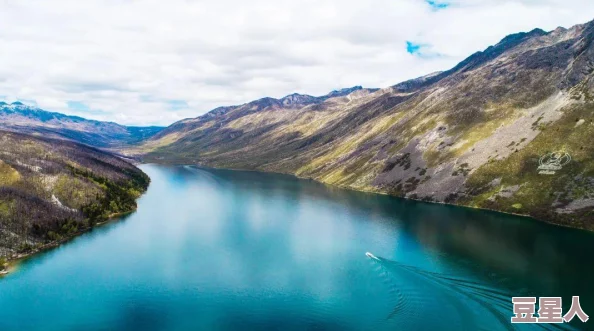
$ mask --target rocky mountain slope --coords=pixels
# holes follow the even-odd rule
[[[135,143],[148,138],[160,131],[162,127],[128,127],[111,122],[105,122],[90,120],[75,116],[70,116],[58,113],[45,111],[38,108],[27,106],[19,102],[10,103],[0,102],[0,129],[26,133],[47,137],[52,137],[71,140],[99,147],[116,147]]]
[[[144,155],[145,160],[153,162],[198,164],[208,166],[288,173],[352,189],[390,194],[403,197],[492,209],[531,216],[555,223],[594,230],[594,114],[594,22],[568,28],[561,28],[548,32],[538,29],[505,37],[497,44],[470,56],[452,69],[378,90],[354,88],[319,98],[297,95],[279,99],[263,99],[239,106],[218,108],[203,116],[178,122],[154,136],[131,152]]]
[[[146,190],[149,183],[148,176],[131,164],[107,153],[87,146],[68,141],[36,137],[12,132],[0,131],[0,270],[7,259],[32,252],[49,244],[59,242],[105,220],[112,214],[132,211],[136,206],[135,199]]]

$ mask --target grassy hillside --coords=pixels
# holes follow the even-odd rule
[[[133,211],[136,207],[135,199],[148,188],[149,180],[148,176],[134,166],[114,156],[90,147],[67,141],[36,137],[10,132],[0,131],[0,256],[1,262],[33,251],[45,245],[57,242],[80,232],[108,219],[113,214]]]
[[[354,89],[342,94],[300,103],[288,103],[264,99],[239,106],[218,108],[203,116],[175,123],[130,152],[144,156],[145,160],[154,162],[199,164],[208,166],[289,173],[335,185],[360,190],[385,193],[408,198],[486,208],[526,215],[569,226],[594,230],[594,145],[590,143],[594,130],[594,22],[566,29],[561,28],[548,32],[538,29],[505,37],[497,44],[472,55],[450,70],[430,75],[379,90]],[[566,155],[571,159],[567,164],[555,165],[552,158]],[[541,163],[559,169],[542,172]]]

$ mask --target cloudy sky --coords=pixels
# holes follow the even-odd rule
[[[0,0],[0,100],[11,101],[19,100],[44,109],[133,125],[168,124],[183,118],[198,116],[217,106],[239,104],[266,96],[279,97],[295,92],[321,96],[334,89],[359,85],[370,87],[384,87],[431,72],[448,69],[470,54],[496,43],[506,35],[539,27],[549,31],[559,26],[568,27],[594,19],[594,1],[588,0],[298,0],[218,0],[214,1],[186,0],[53,0]]]

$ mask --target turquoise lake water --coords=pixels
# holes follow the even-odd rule
[[[572,295],[579,295],[583,310],[594,319],[594,236],[590,233],[549,225],[529,219],[470,209],[408,201],[385,196],[348,191],[289,176],[249,172],[143,165],[142,169],[152,178],[150,189],[139,199],[137,212],[87,233],[58,248],[36,256],[20,264],[15,272],[0,280],[0,330],[434,330],[471,330],[566,329],[569,325],[511,325],[512,296],[562,296],[566,312]],[[574,322],[571,326],[581,329],[592,328],[592,318],[588,323]],[[366,257],[365,252],[372,252],[378,259]]]

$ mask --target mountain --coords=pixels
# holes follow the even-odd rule
[[[38,108],[27,106],[18,101],[13,103],[0,102],[0,129],[37,135],[47,137],[52,137],[71,140],[99,147],[116,147],[136,143],[148,138],[160,131],[162,127],[128,127],[111,122],[105,122],[90,120],[75,116],[70,116],[59,113],[49,112]]]
[[[143,148],[153,149],[157,145],[167,144],[170,141],[176,140],[176,136],[184,136],[193,130],[200,129],[205,122],[217,123],[217,125],[222,126],[224,122],[229,122],[241,118],[248,119],[246,116],[251,114],[257,117],[264,109],[267,113],[277,110],[282,111],[293,110],[297,110],[305,108],[315,108],[328,100],[338,101],[342,97],[344,101],[359,95],[365,95],[376,91],[379,89],[370,89],[359,86],[355,87],[332,91],[328,94],[323,96],[317,97],[295,93],[284,97],[280,99],[276,99],[268,97],[256,100],[242,105],[234,106],[219,107],[212,110],[201,117],[186,119],[177,122],[164,129],[150,139],[145,142]]]
[[[529,216],[563,225],[594,230],[594,129],[594,22],[560,29],[548,32],[539,29],[507,36],[495,45],[471,55],[453,68],[378,90],[357,88],[334,92],[324,97],[293,95],[280,99],[266,98],[238,106],[218,108],[200,117],[180,121],[163,130],[129,152],[142,155],[149,162],[196,164],[203,166],[287,173],[351,189],[389,194],[401,197],[490,209]]]
[[[135,199],[146,190],[149,183],[149,177],[133,165],[108,153],[85,145],[63,140],[36,137],[12,132],[0,131],[0,272],[6,260],[23,255],[60,242],[75,235],[99,222],[105,221],[111,215],[130,211],[136,208]]]

